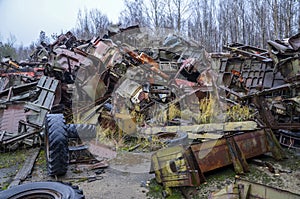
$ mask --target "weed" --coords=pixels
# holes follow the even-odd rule
[[[0,154],[0,169],[3,168],[7,168],[18,164],[22,164],[24,162],[26,158],[26,153],[25,155],[24,151],[18,150],[18,151],[3,153]]]
[[[227,118],[227,121],[233,122],[244,121],[252,119],[252,116],[250,110],[248,106],[242,106],[238,104],[233,106],[228,109],[226,114]]]
[[[45,166],[46,164],[46,158],[45,151],[43,150],[41,150],[39,155],[35,163],[37,165]]]
[[[8,188],[10,184],[11,183],[6,182],[4,183],[3,183],[1,187],[3,187],[0,189],[4,190],[8,189]]]

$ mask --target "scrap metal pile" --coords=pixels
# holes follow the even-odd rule
[[[230,52],[228,57],[221,57],[218,69],[224,85],[222,87],[226,92],[226,99],[232,103],[237,103],[246,105],[257,111],[256,120],[260,124],[273,130],[275,134],[279,136],[280,143],[291,148],[299,148],[299,132],[300,122],[299,113],[300,109],[299,92],[300,52],[300,33],[288,39],[273,41],[268,41],[268,50],[261,49],[236,43],[223,47]]]
[[[239,174],[248,171],[246,159],[271,151],[276,159],[281,159],[284,155],[273,133],[278,136],[280,143],[295,148],[299,147],[300,109],[299,93],[300,55],[300,34],[283,41],[269,42],[269,50],[262,49],[237,43],[226,46],[227,53],[208,53],[194,41],[166,32],[161,37],[152,31],[134,27],[123,29],[115,27],[109,30],[107,35],[86,41],[77,39],[71,32],[60,35],[53,44],[43,44],[32,53],[30,61],[25,63],[17,63],[10,60],[1,63],[1,67],[20,71],[27,67],[34,71],[43,71],[44,76],[35,73],[29,77],[13,72],[14,77],[19,76],[22,84],[9,83],[8,70],[1,72],[0,109],[0,147],[4,149],[12,149],[21,144],[33,145],[39,142],[44,134],[44,123],[46,117],[46,130],[51,127],[53,121],[48,114],[64,114],[69,135],[73,132],[71,123],[94,125],[95,136],[91,139],[97,142],[101,136],[118,142],[128,138],[140,138],[146,142],[156,142],[158,138],[162,146],[174,146],[159,151],[153,155],[152,164],[157,180],[167,186],[196,186],[203,182],[204,177],[203,173],[232,163]],[[51,143],[50,137],[46,134],[47,144]],[[84,131],[79,137],[85,137]],[[138,148],[140,144],[133,148]]]
[[[36,85],[24,84],[7,88],[3,87],[1,93],[4,110],[10,110],[9,106],[15,101],[26,103],[27,108],[43,121],[46,112],[57,113],[64,113],[67,122],[98,124],[105,130],[109,128],[113,135],[121,131],[126,135],[136,132],[145,131],[139,127],[152,126],[178,125],[183,123],[194,123],[188,115],[192,114],[199,120],[199,99],[205,98],[208,105],[209,94],[213,92],[212,77],[216,75],[209,67],[210,63],[207,58],[208,54],[205,52],[204,48],[175,35],[169,35],[162,44],[157,41],[143,39],[144,43],[138,43],[142,48],[133,47],[138,41],[135,36],[150,37],[137,28],[130,27],[126,35],[118,34],[112,42],[113,35],[117,32],[109,32],[109,39],[101,38],[95,38],[89,41],[78,40],[69,32],[61,36],[52,44],[43,44],[32,53],[31,61],[27,64],[34,67],[42,66],[45,75],[38,82],[32,82]],[[186,111],[186,121],[177,120],[181,109]],[[3,135],[8,135],[9,131],[16,131],[5,127],[5,122],[2,122]],[[3,113],[3,121],[6,117],[9,123],[18,123],[9,118],[9,114]],[[45,100],[51,90],[55,97],[51,100]],[[123,37],[132,44],[121,42],[119,37]],[[48,93],[41,95],[43,86],[50,87],[45,89]],[[209,115],[202,120],[209,121]],[[176,131],[175,134],[169,134],[166,136],[177,136]],[[31,96],[36,89],[35,97]],[[194,111],[190,107],[194,109],[195,105],[198,110]],[[25,123],[32,123],[27,119]],[[149,134],[155,134],[160,132],[152,132]],[[41,128],[41,123],[37,124]]]

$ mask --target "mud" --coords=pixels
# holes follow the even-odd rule
[[[42,149],[35,163],[34,169],[31,174],[23,183],[38,181],[59,181],[70,182],[83,190],[84,194],[87,199],[97,199],[101,198],[105,199],[138,198],[163,198],[162,192],[164,188],[155,182],[155,178],[154,174],[149,174],[151,153],[140,154],[136,153],[120,152],[117,153],[111,150],[107,149],[106,154],[114,154],[117,156],[107,159],[109,167],[105,169],[85,170],[78,170],[79,164],[71,164],[66,175],[55,179],[47,175],[45,155]],[[173,195],[166,198],[193,198],[197,199],[208,198],[212,192],[217,191],[234,182],[235,177],[241,178],[286,190],[300,194],[299,185],[300,187],[300,158],[295,150],[289,150],[285,148],[287,158],[281,161],[276,161],[268,154],[263,155],[255,158],[261,161],[268,162],[274,167],[275,172],[271,173],[267,167],[258,165],[254,163],[253,159],[247,161],[251,171],[239,176],[236,175],[232,166],[225,167],[205,174],[207,181],[196,188],[171,188]],[[4,168],[0,169],[1,181],[1,188],[5,189],[23,163],[13,165],[11,164]],[[18,160],[19,153],[11,153],[10,156],[13,159]],[[4,167],[4,155],[2,152],[0,160]],[[29,154],[30,150],[26,150],[25,154]]]

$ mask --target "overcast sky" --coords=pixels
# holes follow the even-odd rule
[[[44,30],[49,37],[53,33],[58,33],[65,32],[75,27],[77,18],[78,10],[80,9],[84,10],[85,8],[88,10],[95,8],[99,9],[100,11],[108,16],[109,20],[115,23],[118,21],[118,17],[120,13],[124,8],[123,0],[0,0],[0,41],[6,42],[10,35],[11,34],[15,36],[17,40],[16,43],[17,45],[22,43],[24,46],[28,46],[32,41],[36,41],[38,39],[40,31]]]

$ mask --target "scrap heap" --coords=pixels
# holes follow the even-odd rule
[[[78,40],[69,32],[60,36],[53,44],[43,44],[32,53],[31,62],[26,64],[34,67],[41,66],[45,75],[40,78],[37,88],[28,83],[10,87],[3,87],[1,94],[3,100],[2,104],[7,108],[14,100],[26,102],[26,110],[31,110],[30,115],[34,115],[42,121],[46,113],[38,110],[39,108],[52,113],[64,113],[68,122],[95,124],[99,123],[104,130],[109,128],[111,135],[121,131],[126,135],[136,132],[145,131],[140,127],[155,126],[178,125],[182,123],[192,124],[196,120],[210,121],[209,114],[202,118],[199,115],[200,99],[206,99],[205,103],[209,104],[210,93],[214,92],[212,77],[217,75],[210,69],[210,63],[208,59],[208,55],[202,47],[193,42],[189,42],[178,36],[171,34],[162,42],[156,35],[151,35],[135,26],[128,29],[114,29],[102,38],[97,38],[87,41]],[[48,93],[31,100],[27,97],[35,88],[39,95],[43,88]],[[179,120],[180,110],[185,110],[185,119]],[[45,100],[50,91],[55,94],[52,100]],[[0,130],[9,132],[13,129],[4,128],[5,123]],[[8,90],[14,90],[11,94],[7,97]],[[22,118],[27,123],[31,123],[28,119]],[[18,123],[10,118],[9,122]],[[41,123],[32,122],[41,127]],[[146,134],[155,134],[160,132],[152,132]],[[8,117],[4,112],[3,119]],[[156,40],[148,39],[155,36]],[[137,37],[142,37],[143,43],[138,42],[142,39]],[[19,97],[22,93],[26,98]],[[20,86],[20,93],[16,92]],[[33,81],[34,86],[38,83]],[[176,137],[176,133],[171,135]],[[192,113],[193,117],[189,118]]]
[[[20,71],[29,66],[34,71],[43,71],[45,76],[35,73],[29,77],[19,73],[23,84],[9,84],[8,74],[7,70],[1,73],[1,84],[0,101],[1,105],[0,146],[5,149],[12,149],[21,144],[33,145],[38,143],[45,129],[46,146],[51,144],[49,133],[53,121],[50,114],[64,114],[64,118],[59,115],[62,125],[66,119],[67,137],[74,133],[73,124],[87,124],[93,126],[96,142],[102,137],[111,139],[118,143],[129,138],[138,138],[148,142],[155,142],[159,139],[160,147],[173,146],[159,151],[153,155],[153,166],[157,180],[167,186],[197,186],[204,180],[203,173],[232,163],[239,174],[248,171],[246,159],[271,151],[276,159],[281,159],[284,155],[273,133],[273,130],[282,144],[292,147],[299,147],[299,75],[300,33],[284,41],[269,42],[269,51],[263,49],[236,43],[226,46],[227,53],[216,53],[208,54],[203,47],[192,41],[162,29],[162,36],[151,30],[135,27],[124,29],[117,27],[110,28],[107,35],[89,40],[79,40],[70,32],[60,35],[53,44],[44,43],[33,52],[29,62],[19,64],[11,61],[1,62],[1,66]],[[18,112],[19,118],[11,117]],[[56,146],[48,146],[49,151]],[[83,139],[84,135],[76,135]],[[139,143],[134,149],[139,148]],[[80,134],[78,128],[76,133]]]
[[[294,148],[299,148],[299,129],[300,125],[299,110],[299,100],[300,44],[300,33],[288,39],[273,41],[268,41],[268,50],[261,49],[236,43],[223,47],[230,52],[228,57],[221,57],[218,70],[224,86],[220,87],[226,91],[227,101],[246,105],[249,107],[254,107],[257,114],[255,118],[262,126],[270,128],[279,136],[279,140],[281,144]]]

